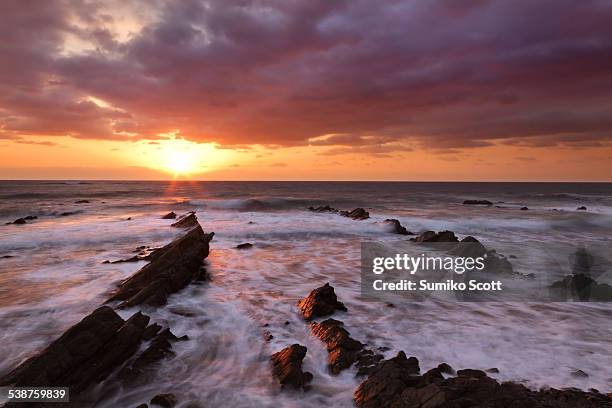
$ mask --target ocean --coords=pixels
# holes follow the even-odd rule
[[[398,302],[391,309],[384,302],[362,297],[360,287],[360,243],[366,241],[393,241],[401,238],[386,231],[383,220],[396,217],[409,231],[452,230],[461,238],[470,235],[503,254],[510,255],[515,271],[555,279],[564,275],[570,254],[579,246],[612,247],[612,183],[486,183],[268,182],[4,181],[0,183],[0,337],[0,377],[103,303],[117,283],[143,266],[146,262],[106,264],[102,261],[129,257],[140,245],[161,246],[182,233],[159,217],[168,212],[196,211],[203,230],[216,232],[207,262],[211,280],[203,285],[192,285],[170,297],[168,305],[149,313],[154,321],[170,326],[175,335],[188,335],[190,340],[174,344],[175,356],[161,363],[152,382],[130,389],[107,385],[89,391],[95,407],[133,407],[160,392],[175,392],[186,406],[189,400],[210,407],[233,406],[238,407],[353,406],[352,395],[359,382],[353,368],[333,377],[327,370],[327,351],[298,313],[296,302],[315,288],[329,281],[350,311],[341,316],[352,336],[391,357],[401,349],[420,360],[422,372],[445,362],[456,368],[500,369],[495,379],[519,381],[530,387],[573,387],[612,392],[612,303],[497,302],[493,303]],[[308,347],[304,368],[314,374],[311,390],[303,394],[279,393],[270,372],[269,355],[294,342]],[[307,207],[327,204],[340,209],[367,208],[372,218],[359,222],[336,214],[307,212]],[[462,205],[464,199],[487,199],[495,204],[488,207]],[[2,225],[28,215],[39,217],[25,225]],[[237,250],[235,245],[246,242],[255,244],[251,250]],[[263,339],[264,324],[274,337],[269,343]],[[571,374],[582,369],[588,377]],[[120,311],[127,318],[134,310]]]

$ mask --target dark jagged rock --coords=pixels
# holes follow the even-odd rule
[[[422,384],[424,380],[418,375],[420,372],[418,361],[414,356],[408,359],[403,351],[400,351],[396,357],[381,362],[370,374],[367,379],[360,384],[354,394],[356,405],[363,408],[394,407],[410,407],[411,401],[406,401],[408,404],[402,404],[402,392],[412,387]],[[418,408],[421,405],[413,405]]]
[[[408,231],[405,227],[401,225],[400,221],[396,219],[386,219],[384,222],[390,226],[390,232],[397,234],[404,235],[414,235],[412,232]]]
[[[582,211],[586,211],[587,209],[587,207],[583,206],[581,206],[577,208],[577,210]]]
[[[308,208],[309,210],[310,211],[320,213],[326,212],[337,213],[340,211],[328,205],[326,205],[324,206],[312,207],[312,206]]]
[[[11,222],[6,223],[5,225],[12,225],[10,224],[18,225],[22,225],[27,224],[27,221],[35,220],[39,218],[36,216],[29,215],[21,218],[19,218]]]
[[[147,341],[150,340],[156,336],[158,332],[162,329],[161,325],[157,324],[158,323],[153,323],[147,327],[143,333],[143,339]]]
[[[199,225],[195,212],[189,212],[180,217],[179,217],[177,221],[171,224],[172,227],[181,228],[190,228]]]
[[[453,231],[442,231],[438,232],[432,231],[425,231],[416,237],[409,239],[412,241],[422,243],[455,242],[459,242]]]
[[[572,275],[568,275],[560,281],[554,282],[550,287],[554,299],[565,300],[572,299],[580,301],[598,301],[607,302],[612,301],[612,286],[605,284],[600,284],[590,277],[583,273],[579,273]]]
[[[328,319],[318,323],[311,323],[311,329],[313,334],[323,341],[326,345],[328,353],[328,362],[330,370],[332,374],[338,374],[343,370],[348,368],[356,363],[359,370],[358,375],[366,374],[370,370],[382,359],[382,356],[366,349],[362,343],[350,337],[350,333],[343,327],[343,322],[333,319]]]
[[[298,306],[305,320],[309,321],[313,318],[326,316],[333,314],[336,310],[345,311],[347,310],[344,304],[338,300],[333,287],[326,283],[325,285],[311,291],[309,295],[298,302]]]
[[[463,239],[455,246],[448,252],[452,255],[459,257],[469,257],[474,258],[483,257],[487,254],[487,250],[475,237],[469,236]]]
[[[150,402],[152,405],[156,405],[165,408],[171,408],[175,406],[177,401],[177,399],[175,395],[170,393],[165,393],[167,394],[159,394],[153,397]]]
[[[200,276],[203,262],[209,253],[209,244],[215,233],[205,234],[199,225],[192,229],[184,235],[155,252],[152,261],[123,282],[108,301],[118,300],[123,302],[118,307],[123,308],[141,304],[145,304],[153,306],[160,306],[165,304],[169,295],[178,291]]]
[[[169,212],[161,217],[161,219],[176,219],[177,215],[175,212]]]
[[[0,385],[52,387],[57,386],[70,387],[71,395],[76,395],[92,384],[103,381],[114,369],[120,366],[136,352],[142,339],[142,335],[150,318],[139,312],[125,321],[110,307],[103,306],[97,309],[78,323],[73,326],[45,349],[27,360],[0,380]]]
[[[311,373],[302,371],[302,362],[307,352],[307,348],[298,344],[294,344],[272,355],[272,370],[273,374],[279,381],[281,387],[285,388],[302,389],[307,390],[313,377]]]
[[[73,215],[77,213],[76,211],[70,211],[66,212],[63,212],[59,214],[60,217],[64,217]]]
[[[148,408],[148,405],[144,403],[139,405],[135,408]]]
[[[16,256],[10,255],[2,255],[1,257],[0,255],[0,259],[8,259],[13,258]]]
[[[274,337],[270,331],[264,331],[263,336],[265,341],[267,342],[271,341]]]
[[[423,375],[419,375],[418,361],[414,358],[408,359],[401,351],[396,357],[382,362],[357,389],[354,395],[356,405],[360,408],[393,408],[397,407],[410,408],[458,408],[471,407],[494,408],[583,408],[612,407],[612,400],[609,396],[593,392],[585,392],[573,389],[564,390],[548,389],[537,391],[532,391],[520,384],[509,382],[500,384],[480,370],[459,370],[457,377],[442,379],[440,366]],[[414,359],[411,365],[410,359]]]
[[[466,200],[462,203],[465,205],[483,205],[490,206],[494,204],[490,201],[486,200]]]
[[[253,247],[253,244],[251,243],[243,243],[236,246],[236,249],[249,249]]]
[[[589,377],[589,375],[585,372],[583,370],[577,369],[578,370],[574,370],[571,374],[573,377],[584,378]]]
[[[74,202],[76,203],[74,204],[81,204],[90,203],[90,201],[88,200],[78,200]]]
[[[136,359],[128,366],[122,368],[119,374],[119,378],[125,382],[130,382],[135,380],[155,363],[167,357],[175,355],[172,349],[172,343],[180,340],[183,338],[177,338],[169,329],[165,329],[157,334],[146,349],[136,357]],[[142,338],[146,340],[145,335],[151,335],[147,332],[151,326],[146,328]],[[156,327],[162,328],[155,323],[155,329],[160,330]]]
[[[449,375],[454,375],[456,374],[455,370],[448,364],[446,363],[442,363],[438,365],[437,368],[441,373]]]
[[[162,253],[159,251],[163,248],[158,247],[156,248],[152,248],[148,246],[140,246],[133,252],[137,252],[137,255],[132,256],[128,258],[121,259],[113,261],[106,260],[101,263],[106,264],[111,264],[126,263],[142,261],[152,261],[158,257]]]
[[[529,210],[529,208],[525,206],[520,208],[521,211],[525,211]]]
[[[340,211],[340,215],[351,218],[351,219],[356,220],[364,220],[369,218],[369,212],[362,208],[357,208],[351,211]]]
[[[484,371],[488,373],[496,374],[500,373],[500,370],[498,368],[494,367],[492,368],[490,368],[486,370]]]

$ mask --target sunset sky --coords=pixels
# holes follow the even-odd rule
[[[612,1],[518,0],[401,1],[397,0],[307,0],[55,1],[2,0],[0,6],[0,179],[151,179],[186,178],[220,180],[498,180],[612,181]]]

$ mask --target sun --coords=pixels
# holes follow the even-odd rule
[[[191,173],[197,172],[199,163],[199,154],[197,149],[191,148],[190,143],[183,143],[178,140],[174,140],[169,143],[165,144],[161,150],[161,154],[163,162],[163,166],[165,170],[177,176],[189,175]]]

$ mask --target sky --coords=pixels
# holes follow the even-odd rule
[[[607,0],[438,0],[420,1],[398,0],[214,0],[150,1],[122,0],[3,0],[0,4],[0,179],[122,179],[301,180],[611,181],[612,177],[612,2]]]

